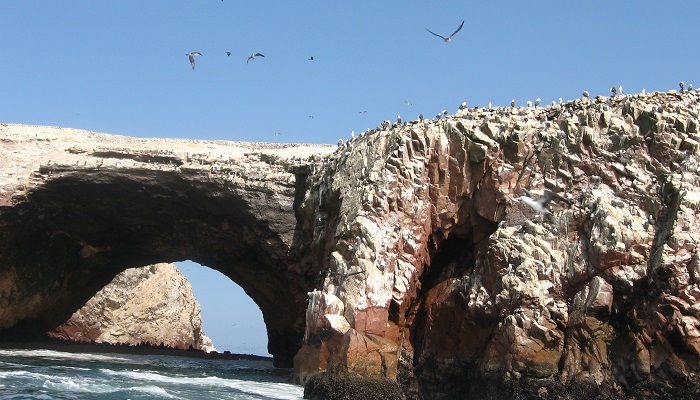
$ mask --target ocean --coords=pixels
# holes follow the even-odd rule
[[[0,349],[0,399],[133,399],[303,399],[303,387],[288,383],[290,370],[273,368],[271,360],[245,360],[205,359],[166,355],[142,355],[107,353],[78,353],[38,349]]]

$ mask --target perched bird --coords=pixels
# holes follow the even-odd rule
[[[688,89],[688,91],[692,91],[693,89],[693,85],[691,84],[689,84]]]
[[[611,97],[615,97],[617,93],[617,91],[615,87],[611,87],[610,89],[611,95]]]
[[[585,91],[583,91],[582,95],[584,96],[582,97],[588,98],[590,97],[589,92]]]
[[[524,195],[517,198],[514,200],[518,200],[532,208],[534,210],[541,213],[549,214],[550,212],[546,207],[550,201],[555,200],[564,202],[569,205],[572,203],[568,200],[560,195],[545,189],[543,194],[540,198],[535,198],[533,194],[527,190],[523,188]]]
[[[541,102],[541,99],[539,98],[538,97],[535,101],[535,107],[539,107]]]
[[[618,89],[618,93],[621,95],[624,95],[624,93],[622,85],[620,85]]]
[[[679,84],[681,93],[683,93],[685,89],[685,85],[683,81],[682,80]]]
[[[194,57],[196,56],[200,56],[203,55],[199,52],[191,52],[187,54],[193,70],[195,67],[195,61]]]
[[[511,103],[511,107],[515,107],[516,103],[514,99],[512,99]]]
[[[445,43],[451,41],[452,37],[459,32],[462,28],[464,24],[464,22],[463,20],[461,24],[449,37],[445,37],[441,35],[435,33],[426,28],[426,30],[430,33],[443,39]]]
[[[230,56],[232,53],[229,51],[227,51],[225,52],[227,56]]]
[[[526,103],[526,106],[529,108],[533,106],[531,105],[533,105],[531,101],[528,100]]]
[[[463,110],[467,108],[468,107],[466,102],[462,102],[459,107],[458,109],[461,110]]]
[[[422,113],[418,115],[420,116],[418,117],[420,121],[423,121],[424,119],[424,117]]]
[[[259,53],[252,53],[247,59],[247,64],[250,60],[254,59],[259,56],[260,57],[266,57],[263,54]]]
[[[401,121],[401,116],[399,115],[397,115],[397,124],[401,124],[402,120]]]

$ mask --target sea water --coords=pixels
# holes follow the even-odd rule
[[[290,371],[273,368],[271,361],[261,360],[235,360],[190,358],[177,356],[83,353],[75,353],[47,350],[0,349],[0,399],[154,399],[302,399],[303,387],[288,383]]]

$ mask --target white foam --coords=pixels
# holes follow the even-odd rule
[[[55,378],[47,379],[43,384],[43,388],[62,391],[88,393],[110,393],[116,391],[116,388],[112,386],[96,383],[92,380],[83,378],[79,381],[63,377],[65,378]]]
[[[143,371],[115,371],[107,369],[101,369],[100,372],[109,375],[122,377],[136,380],[163,383],[173,385],[201,386],[216,387],[235,389],[242,392],[276,399],[285,400],[300,399],[303,395],[303,388],[292,384],[265,382],[256,382],[243,380],[222,378],[213,376],[211,377],[194,378],[185,376],[168,376],[151,372]]]
[[[140,392],[156,396],[160,398],[178,398],[171,394],[164,389],[160,387],[150,385],[152,386],[132,387],[131,390],[133,391]]]
[[[0,350],[0,356],[15,357],[31,357],[55,359],[74,360],[78,361],[119,362],[125,362],[132,361],[126,358],[89,353],[74,353],[49,350],[36,350],[15,349],[11,350]]]

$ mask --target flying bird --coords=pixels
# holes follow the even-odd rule
[[[311,56],[307,59],[310,61],[314,61],[314,56]]]
[[[227,51],[225,52],[227,56],[230,56],[232,53],[229,51]]]
[[[443,39],[445,43],[451,41],[452,37],[459,32],[462,28],[464,24],[464,22],[463,20],[461,24],[450,36],[446,37],[443,36],[435,33],[426,28],[426,30],[430,33]]]
[[[569,205],[572,203],[567,199],[558,194],[555,193],[548,190],[544,190],[542,197],[536,198],[532,193],[527,190],[523,189],[524,195],[517,198],[514,200],[518,200],[532,208],[534,210],[541,213],[549,214],[550,212],[546,207],[550,201],[554,200],[563,202]]]
[[[200,56],[203,55],[199,52],[191,52],[188,54],[187,54],[193,70],[195,67],[195,61],[194,57],[196,56]]]
[[[251,60],[256,58],[254,57],[266,57],[263,54],[259,53],[253,53],[248,57],[247,62],[247,63]]]

